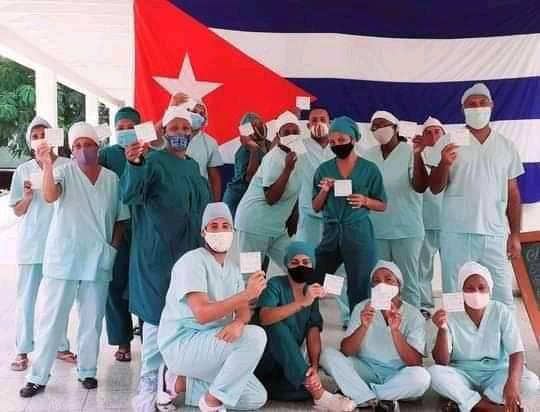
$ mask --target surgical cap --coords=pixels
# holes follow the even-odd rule
[[[491,94],[487,86],[483,83],[477,83],[465,91],[463,95],[461,101],[461,103],[463,106],[468,97],[475,95],[479,95],[488,97],[491,102],[492,100]]]
[[[458,287],[460,291],[462,291],[465,283],[468,278],[474,275],[479,275],[485,279],[491,292],[493,288],[493,280],[490,273],[488,269],[482,265],[476,262],[471,261],[464,264],[460,269],[458,275]]]
[[[216,202],[212,203],[209,203],[206,207],[203,214],[202,221],[201,230],[204,230],[209,223],[214,220],[218,218],[225,218],[233,227],[233,218],[230,211],[229,207],[223,202]]]
[[[26,133],[26,140],[28,147],[31,147],[31,133],[34,128],[39,127],[50,128],[51,126],[46,120],[38,116],[35,116],[28,126]]]
[[[403,275],[401,271],[397,265],[393,262],[383,260],[379,260],[375,266],[371,271],[370,280],[373,280],[373,278],[376,272],[380,269],[386,269],[390,271],[398,280],[401,288],[402,287],[404,286],[404,280]]]
[[[245,124],[254,122],[256,120],[260,120],[262,123],[262,119],[257,113],[251,112],[246,112],[242,117],[240,121],[240,125],[244,125]]]
[[[290,261],[296,256],[300,255],[304,255],[308,256],[311,260],[312,266],[315,267],[316,263],[315,251],[315,247],[308,243],[300,241],[296,241],[289,244],[287,249],[286,254],[284,258],[284,265],[287,267]]]
[[[278,133],[280,129],[287,124],[294,124],[300,127],[299,121],[296,115],[289,111],[287,111],[283,113],[276,119],[275,128],[276,126],[276,130]]]
[[[99,140],[96,131],[94,127],[88,123],[80,121],[74,124],[70,128],[68,134],[68,139],[70,147],[72,147],[77,139],[82,138],[88,138],[92,140],[99,146]]]
[[[426,120],[423,125],[423,130],[427,129],[429,127],[440,127],[446,134],[446,132],[442,123],[436,118],[429,116]]]
[[[163,127],[165,127],[173,120],[177,118],[186,119],[189,123],[191,127],[192,124],[192,113],[188,111],[185,107],[179,106],[169,106],[165,112],[163,117],[162,122]]]
[[[398,118],[391,113],[387,111],[386,111],[381,110],[377,111],[372,115],[370,123],[374,123],[373,122],[375,119],[380,118],[385,119],[395,125],[397,125],[399,122]]]
[[[115,125],[120,121],[124,119],[130,120],[135,124],[139,124],[141,121],[140,115],[138,111],[131,107],[127,106],[118,110],[118,111],[115,116],[114,123]]]
[[[334,119],[331,123],[329,132],[338,132],[346,134],[356,141],[360,140],[361,136],[357,123],[352,119],[346,116],[342,116]]]

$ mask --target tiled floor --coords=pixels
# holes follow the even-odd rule
[[[72,366],[57,362],[52,373],[52,378],[45,393],[30,400],[25,400],[19,397],[18,390],[25,382],[24,373],[11,372],[8,367],[13,355],[16,272],[14,266],[0,265],[1,288],[0,315],[0,412],[42,411],[47,412],[56,411],[121,412],[131,411],[130,402],[131,396],[137,385],[140,356],[140,345],[136,339],[133,350],[134,360],[129,364],[116,363],[113,358],[114,348],[108,346],[104,337],[100,358],[98,379],[99,389],[91,392],[82,389],[77,381],[75,370]],[[526,315],[520,302],[518,302],[519,314],[523,337],[526,344],[528,366],[537,373],[540,373],[540,353],[526,319]],[[337,311],[332,301],[326,301],[322,304],[325,321],[324,343],[328,345],[337,345],[342,332],[337,320]],[[424,401],[401,405],[402,411],[437,411],[437,396],[431,391],[426,394]],[[271,403],[267,409],[271,411],[302,410],[311,410],[310,404]],[[69,333],[73,344],[75,341],[77,322],[76,310],[73,310]],[[530,411],[540,412],[540,394],[537,399],[530,402],[528,406]]]

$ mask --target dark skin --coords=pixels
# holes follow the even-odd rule
[[[523,352],[517,352],[510,355],[509,360],[509,371],[507,380],[503,390],[504,405],[495,404],[488,399],[484,397],[474,406],[473,411],[500,412],[518,412],[521,403],[520,390],[520,384],[524,363],[524,359]],[[432,354],[436,363],[442,365],[449,365],[451,360],[451,356],[448,345],[448,327],[447,329],[448,314],[442,309],[435,313],[432,319],[438,330],[436,341]],[[489,286],[486,280],[481,276],[477,274],[473,274],[466,279],[463,288],[463,293],[490,293]],[[465,312],[477,328],[480,327],[486,308],[478,309],[471,308],[465,301]]]
[[[259,156],[258,155],[259,151],[266,154],[270,149],[271,143],[266,140],[266,126],[259,117],[251,122],[253,129],[258,132],[248,136],[240,136],[241,143],[248,149],[250,154],[246,173],[245,180],[249,183],[257,171],[260,164]]]

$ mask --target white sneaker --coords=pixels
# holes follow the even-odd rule
[[[327,391],[324,391],[320,399],[314,401],[314,409],[321,411],[332,412],[349,412],[353,411],[356,407],[355,402],[350,399],[339,394],[332,394]]]
[[[175,392],[176,376],[170,373],[164,363],[159,368],[157,383],[157,390],[156,407],[159,412],[173,412],[177,410],[176,406],[173,402],[178,398],[179,394]]]
[[[155,374],[142,376],[138,386],[137,392],[132,399],[132,407],[134,412],[155,412],[156,406],[156,398],[157,382],[157,378]]]
[[[205,397],[205,393],[200,399],[198,405],[200,411],[205,412],[225,412],[227,411],[224,405],[222,405],[215,407],[209,406],[206,402]]]

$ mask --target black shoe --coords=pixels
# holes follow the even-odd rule
[[[373,410],[375,412],[399,412],[399,407],[397,401],[380,400],[374,405]]]
[[[29,382],[27,382],[25,386],[19,391],[20,396],[23,398],[30,398],[45,390],[45,385],[40,385]]]
[[[420,310],[420,311],[424,318],[427,320],[431,319],[431,312],[427,309],[423,309],[425,308],[421,309]]]
[[[98,381],[94,378],[86,378],[83,380],[79,379],[79,381],[85,389],[90,390],[96,389],[98,386]]]
[[[444,405],[442,410],[445,412],[459,412],[459,408],[457,404],[454,401],[448,400],[447,401]]]

